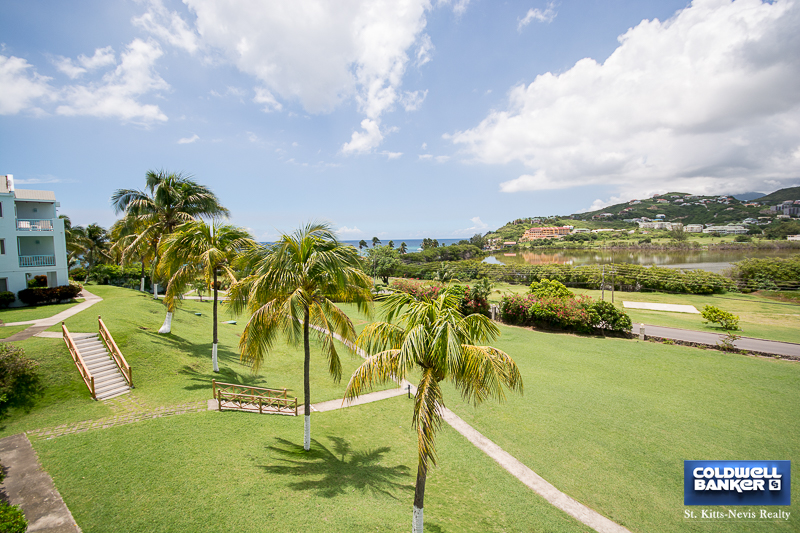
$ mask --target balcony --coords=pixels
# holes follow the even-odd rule
[[[55,266],[55,255],[32,255],[28,256],[19,256],[19,267],[50,267]]]
[[[16,219],[17,231],[30,231],[34,232],[43,231],[54,231],[53,219]]]

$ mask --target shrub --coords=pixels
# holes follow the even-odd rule
[[[40,378],[38,372],[38,363],[25,357],[24,351],[20,348],[7,344],[0,344],[0,420],[6,415],[8,409],[13,407],[30,408],[41,391]]]
[[[581,332],[626,333],[630,331],[631,321],[625,312],[618,309],[608,302],[596,302],[587,296],[582,296],[564,298],[554,297],[539,298],[532,294],[525,295],[508,295],[503,298],[500,305],[501,318],[504,322],[520,325],[533,325]]]
[[[85,268],[81,267],[77,267],[69,271],[69,278],[76,280],[85,280],[87,272]]]
[[[13,506],[0,499],[0,533],[24,533],[27,531],[28,525],[23,513],[19,506]]]
[[[0,292],[0,308],[6,308],[16,300],[14,293],[9,291]]]
[[[795,289],[800,278],[800,254],[787,258],[752,258],[734,263],[729,275],[741,290],[752,289],[760,289],[775,290],[780,288]]]
[[[547,279],[542,279],[540,282],[534,281],[530,286],[530,292],[538,298],[570,298],[575,295],[565,287],[561,282]]]
[[[416,280],[396,279],[391,282],[390,287],[392,289],[408,293],[419,299],[425,298],[430,299],[435,299],[438,295],[442,288],[442,285],[420,282]]]
[[[93,269],[90,278],[94,280],[99,284],[106,285],[124,286],[129,279],[133,279],[140,280],[141,276],[141,263],[136,263],[131,265],[125,266],[106,264],[96,265]]]
[[[79,284],[73,284],[49,288],[29,288],[18,292],[18,297],[24,304],[28,305],[51,304],[75,298],[81,292],[82,288]]]
[[[47,275],[37,275],[27,281],[27,288],[42,288],[47,287]]]
[[[460,310],[465,316],[476,313],[482,314],[489,317],[489,304],[484,294],[482,289],[476,289],[469,286],[458,285],[454,285],[453,288],[463,295],[461,301]]]
[[[739,330],[739,317],[728,312],[722,310],[714,306],[705,305],[700,313],[707,322],[720,324],[723,329],[728,330]]]
[[[747,235],[738,235],[734,238],[734,242],[741,243],[751,242],[752,238]]]
[[[592,325],[596,328],[613,331],[624,331],[629,332],[632,327],[632,322],[629,316],[624,312],[611,303],[606,301],[598,301],[593,304],[591,308],[594,313],[593,321]]]

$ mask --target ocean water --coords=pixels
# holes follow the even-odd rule
[[[394,241],[394,247],[399,248],[402,242],[406,242],[407,252],[417,252],[422,250],[421,246],[424,239],[381,239],[381,245],[388,245],[389,241]],[[453,244],[457,244],[461,239],[437,239],[440,246]],[[357,248],[360,240],[343,240],[342,242],[352,245]],[[371,239],[364,239],[370,248],[372,247]]]

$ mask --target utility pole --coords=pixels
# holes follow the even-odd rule
[[[602,267],[602,271],[601,292],[601,301],[604,301],[605,281],[605,265],[603,265]]]

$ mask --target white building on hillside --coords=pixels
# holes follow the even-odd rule
[[[56,209],[59,205],[52,191],[44,191],[15,189],[12,175],[0,176],[0,291],[10,291],[16,294],[27,287],[27,281],[38,275],[45,275],[49,287],[69,284],[66,246],[63,220],[58,218]]]

